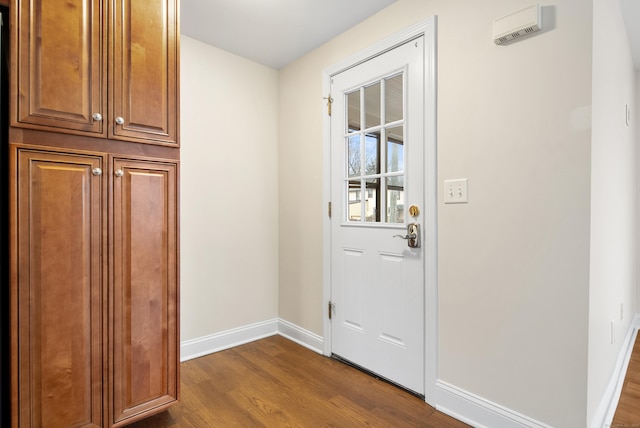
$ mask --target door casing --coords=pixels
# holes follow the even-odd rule
[[[434,16],[391,36],[372,46],[340,62],[329,67],[323,71],[323,93],[325,97],[330,97],[331,78],[337,74],[420,36],[424,36],[424,62],[425,77],[423,98],[425,103],[424,134],[424,160],[425,218],[423,228],[425,263],[425,371],[425,401],[431,405],[435,405],[435,393],[437,377],[437,331],[437,179],[436,80],[436,32],[437,18]],[[331,221],[328,211],[323,216],[323,335],[323,351],[326,356],[331,356],[331,320],[329,319],[328,306],[331,299]],[[328,207],[332,199],[331,190],[331,123],[329,114],[323,114],[323,206]],[[323,105],[328,101],[323,98]]]

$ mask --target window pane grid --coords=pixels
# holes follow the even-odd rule
[[[345,139],[346,152],[345,179],[345,217],[349,223],[383,223],[400,224],[404,223],[404,99],[404,74],[400,73],[368,84],[345,94],[345,101],[347,105]]]

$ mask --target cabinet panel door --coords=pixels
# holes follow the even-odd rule
[[[113,422],[125,424],[145,414],[162,410],[177,401],[178,387],[178,242],[177,167],[176,163],[121,159],[115,158],[113,162],[113,239],[112,244],[113,260],[112,347]]]
[[[14,225],[17,229],[17,264],[14,268],[12,291],[18,321],[12,328],[17,337],[17,349],[12,353],[17,360],[17,377],[18,415],[14,415],[14,427],[103,427],[103,393],[102,384],[103,352],[103,311],[106,307],[105,283],[106,271],[102,261],[105,227],[103,207],[106,202],[106,184],[101,176],[92,174],[92,169],[103,167],[104,159],[100,156],[85,156],[19,148],[17,155],[17,195],[12,199],[17,202]]]
[[[113,69],[110,81],[111,98],[109,138],[121,139],[160,144],[178,145],[178,80],[179,76],[178,63],[178,39],[177,0],[113,0],[112,41],[111,51],[113,59]]]
[[[101,0],[35,0],[17,2],[17,13],[12,35],[17,41],[13,54],[18,66],[17,73],[12,73],[13,88],[17,88],[17,94],[13,94],[12,99],[16,104],[12,118],[12,125],[61,132],[106,136],[106,128],[101,121],[92,119],[93,113],[106,114],[106,76],[104,67],[106,51],[102,34],[104,19]]]

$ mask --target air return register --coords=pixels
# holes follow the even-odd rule
[[[524,37],[541,30],[542,26],[541,17],[541,7],[537,4],[518,11],[495,20],[493,24],[493,31],[494,43],[498,45],[510,43]]]

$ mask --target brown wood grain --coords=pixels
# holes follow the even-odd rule
[[[626,373],[621,395],[614,417],[611,427],[640,427],[640,335],[638,333],[634,346],[628,368]]]
[[[26,153],[34,153],[52,158],[26,170],[13,150],[10,161],[11,283],[10,297],[12,426],[121,426],[163,410],[176,402],[179,391],[178,191],[179,127],[179,9],[178,0],[15,0],[10,2],[11,16],[9,141]],[[107,201],[107,184],[113,185],[115,166],[139,172],[118,195],[129,199],[123,217],[128,223],[114,235],[112,193]],[[74,168],[57,167],[72,159],[99,159],[103,174],[99,179],[89,175],[94,165]],[[125,263],[126,276],[108,277],[119,261]],[[126,325],[113,326],[116,309],[126,317]],[[126,124],[114,132],[115,113],[125,118]],[[95,200],[95,187],[86,180],[101,182],[101,197]],[[86,226],[87,222],[100,221],[101,231]],[[118,286],[118,300],[114,300],[113,284]],[[93,113],[101,113],[103,120],[93,119]],[[114,403],[122,403],[115,416]],[[121,258],[114,262],[115,250]]]
[[[105,121],[96,121],[91,117],[95,112],[106,116],[107,99],[106,58],[106,37],[101,37],[106,21],[106,14],[101,13],[101,0],[67,0],[63,1],[21,1],[13,10],[14,19],[12,38],[16,40],[11,53],[16,59],[11,75],[12,93],[12,106],[11,125],[43,129],[58,132],[83,133],[87,135],[106,136]]]
[[[185,362],[181,364],[181,402],[167,411],[130,425],[131,428],[247,427],[273,427],[277,426],[302,427],[323,426],[346,427],[374,426],[379,427],[417,427],[452,428],[468,426],[428,406],[423,400],[395,387],[336,361],[313,352],[280,336],[272,337]]]
[[[155,144],[177,145],[179,140],[178,119],[179,88],[178,75],[178,47],[179,39],[178,6],[176,0],[148,0],[144,1],[112,0],[114,5],[112,9],[110,33],[112,59],[112,68],[109,74],[110,118],[122,117],[125,124],[115,125],[112,120],[109,124],[109,138],[144,142],[153,139]]]
[[[106,156],[73,154],[13,147],[17,152],[17,223],[18,279],[13,284],[12,293],[17,299],[18,390],[12,395],[20,400],[17,424],[21,426],[102,426],[103,400],[102,372],[104,351],[103,316],[106,306],[104,279],[107,263],[101,256],[106,249],[104,238],[106,229],[104,200],[106,195],[106,180],[92,173],[93,168],[104,168]]]
[[[122,177],[112,176],[112,208],[113,227],[111,243],[112,247],[113,291],[110,321],[113,329],[112,346],[113,424],[128,423],[141,415],[155,412],[176,402],[178,398],[179,376],[178,368],[179,352],[177,321],[178,312],[177,229],[177,164],[139,159],[112,158],[112,171],[122,171]]]
[[[15,127],[175,147],[179,146],[179,43],[178,0],[48,0],[14,2],[12,23],[11,70],[11,102],[10,125]],[[116,124],[116,117],[122,117],[125,124]],[[103,119],[93,119],[97,112]]]
[[[178,160],[180,152],[179,148],[173,147],[145,144],[123,141],[89,137],[36,130],[12,127],[9,131],[9,140],[12,142],[32,145],[37,146],[46,146],[56,148],[64,147],[76,151],[91,151],[143,157],[151,157],[165,159],[173,159]]]
[[[48,426],[48,420],[55,426],[108,426],[120,426],[161,411],[175,403],[179,394],[178,205],[178,166],[176,161],[145,158],[119,157],[88,151],[75,151],[47,146],[12,145],[12,174],[18,177],[12,189],[12,237],[18,256],[12,262],[12,369],[14,374],[12,386],[14,426]],[[107,296],[107,253],[112,253],[111,264],[114,281]],[[107,181],[113,186],[111,203],[107,202]],[[106,357],[106,343],[111,344],[110,357]],[[102,175],[93,174],[93,168],[102,168]],[[113,219],[111,230],[107,232],[108,217]],[[123,170],[123,177],[114,176],[117,169]]]

